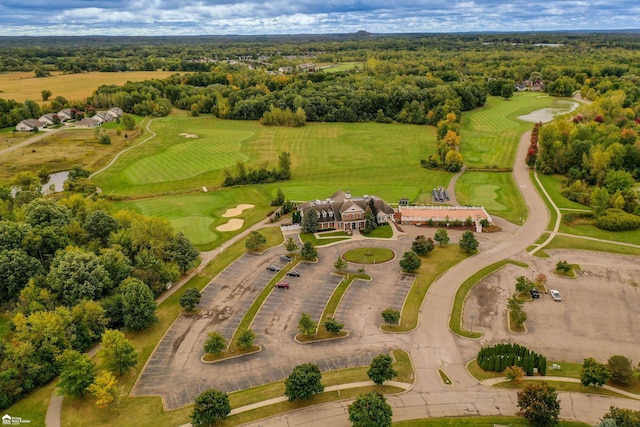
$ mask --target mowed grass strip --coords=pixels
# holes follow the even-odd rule
[[[516,151],[521,135],[528,130],[532,129],[533,124],[519,120],[517,117],[551,105],[553,98],[533,93],[517,93],[509,100],[505,100],[500,97],[489,97],[485,106],[462,115],[460,136],[461,140],[460,148],[466,167],[482,168],[495,166],[499,168],[512,167]]]
[[[425,257],[421,257],[422,263],[412,286],[407,295],[402,309],[401,318],[398,325],[381,325],[382,330],[390,332],[404,332],[411,331],[417,326],[419,311],[428,290],[432,283],[442,274],[447,270],[470,255],[465,252],[460,250],[456,244],[450,246],[437,248]]]
[[[501,425],[516,427],[530,427],[529,421],[521,417],[495,416],[474,416],[472,417],[436,418],[420,419],[393,423],[393,427],[483,427]],[[562,420],[556,425],[559,427],[590,427],[592,425],[577,421],[568,421]]]
[[[519,190],[516,185],[511,173],[507,172],[466,172],[461,175],[456,184],[456,197],[461,205],[474,205],[484,206],[489,213],[500,217],[508,221],[518,225],[522,225],[528,214],[526,204]]]
[[[546,175],[538,172],[538,177],[544,187],[556,206],[561,209],[578,209],[591,211],[590,207],[570,200],[561,194],[562,183],[565,177],[561,175]]]
[[[474,286],[478,284],[481,280],[506,265],[510,263],[523,268],[528,268],[528,265],[517,261],[507,260],[503,260],[488,266],[478,271],[468,278],[459,286],[455,296],[452,312],[450,317],[449,328],[455,333],[461,336],[469,338],[479,338],[483,335],[481,333],[464,330],[462,326],[464,303],[467,296]]]
[[[611,243],[607,243],[575,237],[565,236],[556,236],[544,249],[575,249],[602,252],[607,252],[627,255],[640,256],[640,248],[618,245]],[[536,255],[541,252],[540,250]]]

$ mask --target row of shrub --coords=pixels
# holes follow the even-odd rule
[[[480,367],[484,370],[488,371],[503,372],[507,367],[514,366],[519,366],[525,371],[526,375],[530,376],[534,374],[535,367],[541,375],[546,375],[546,366],[547,362],[545,357],[534,352],[525,347],[518,344],[507,343],[505,344],[498,344],[492,347],[484,347],[478,352],[477,361]]]
[[[594,222],[594,225],[598,228],[609,231],[622,231],[633,230],[640,227],[640,216],[628,213],[620,209],[607,209],[605,213],[597,217]]]

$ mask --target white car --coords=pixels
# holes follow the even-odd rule
[[[553,289],[549,291],[549,293],[555,302],[556,301],[562,301],[562,298],[559,292],[560,291],[554,290]]]

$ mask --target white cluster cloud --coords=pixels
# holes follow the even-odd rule
[[[611,0],[568,0],[537,2],[521,0],[501,1],[493,0],[298,0],[294,2],[289,0],[114,0],[104,2],[89,0],[29,0],[1,0],[0,5],[0,35],[61,35],[106,34],[110,35],[249,34],[341,33],[362,30],[379,33],[409,32],[515,31],[576,29],[593,30],[640,28],[640,0],[615,1]]]

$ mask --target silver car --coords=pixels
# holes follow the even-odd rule
[[[555,302],[556,301],[562,301],[562,298],[559,292],[560,291],[554,290],[553,289],[549,291],[549,293]]]

